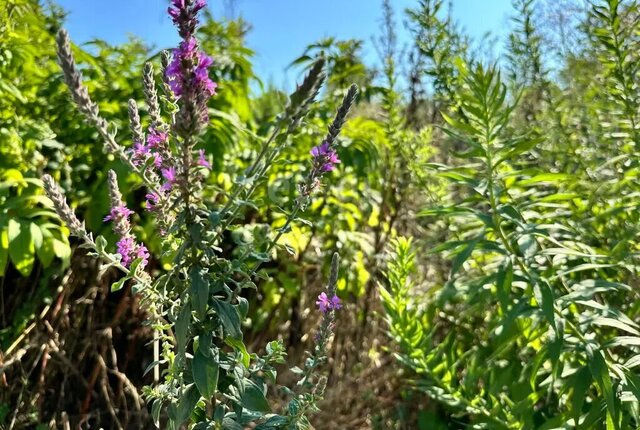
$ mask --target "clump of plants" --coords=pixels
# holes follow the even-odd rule
[[[301,367],[292,369],[300,375],[296,388],[282,388],[291,398],[283,411],[276,411],[268,400],[267,388],[276,382],[276,366],[284,363],[285,351],[281,342],[269,342],[263,355],[250,353],[243,342],[243,329],[249,306],[244,291],[256,288],[255,279],[266,276],[259,269],[280,245],[279,240],[300,217],[324,179],[340,163],[336,140],[356,96],[356,86],[349,88],[324,140],[312,149],[306,179],[298,186],[298,195],[282,227],[272,235],[257,233],[229,257],[220,247],[225,232],[232,229],[243,209],[254,205],[252,195],[265,180],[270,168],[295,135],[324,81],[323,60],[319,59],[289,98],[289,102],[256,153],[254,161],[236,181],[231,191],[220,197],[221,205],[206,204],[202,197],[203,185],[211,167],[211,161],[199,146],[208,122],[208,102],[221,87],[208,76],[214,61],[201,50],[196,35],[199,13],[206,5],[204,0],[173,0],[168,11],[182,40],[177,48],[162,55],[161,85],[151,64],[145,64],[143,78],[148,125],[144,126],[136,102],[131,99],[128,106],[133,143],[127,148],[118,143],[115,128],[101,116],[96,103],[92,101],[74,60],[67,32],[60,31],[57,38],[59,60],[73,99],[79,110],[104,138],[106,152],[120,158],[140,179],[146,190],[145,210],[151,212],[162,244],[161,258],[171,260],[170,269],[157,273],[148,270],[151,256],[146,246],[138,240],[131,225],[135,212],[126,206],[119,189],[117,175],[111,170],[108,175],[111,209],[106,218],[119,238],[114,253],[104,237],[94,238],[70,208],[54,179],[46,174],[43,180],[45,189],[61,219],[86,248],[104,263],[104,269],[117,268],[125,275],[111,287],[114,292],[130,281],[149,315],[148,321],[155,333],[156,360],[147,368],[154,371],[156,383],[144,390],[156,424],[176,429],[189,421],[195,428],[240,429],[250,426],[256,429],[286,429],[309,428],[309,415],[316,411],[328,381],[320,368],[327,360],[327,350],[334,328],[334,315],[343,306],[335,291],[338,278],[338,255],[334,253],[326,290],[320,294],[316,303],[322,316],[315,338],[315,346]]]

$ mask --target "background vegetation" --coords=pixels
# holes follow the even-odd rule
[[[291,63],[304,70],[321,54],[327,59],[328,82],[301,130],[258,194],[259,208],[243,210],[242,221],[224,237],[223,254],[242,252],[246,237],[275,230],[286,222],[282,209],[294,200],[310,149],[321,140],[345,88],[355,81],[361,94],[340,139],[340,165],[304,214],[309,223],[296,225],[280,239],[285,246],[267,266],[269,275],[251,295],[247,345],[261,351],[272,337],[284,340],[290,363],[299,363],[318,319],[312,311],[329,265],[327,250],[340,249],[343,276],[337,287],[346,309],[337,315],[326,396],[313,423],[317,429],[458,429],[637,428],[640,424],[640,308],[637,289],[640,157],[639,13],[636,1],[515,0],[505,57],[491,58],[454,23],[443,0],[417,0],[409,11],[394,11],[389,0],[380,4],[381,30],[375,37],[381,64],[374,69],[362,61],[362,41],[329,38],[312,45]],[[54,35],[64,22],[64,12],[36,0],[0,0],[0,384],[0,428],[64,427],[149,428],[151,416],[137,394],[152,378],[143,371],[151,363],[150,330],[129,286],[110,294],[110,285],[121,275],[103,270],[71,238],[43,195],[40,179],[47,172],[61,182],[70,201],[90,230],[114,239],[101,220],[110,211],[105,173],[111,168],[120,173],[122,191],[130,208],[141,209],[145,192],[119,161],[103,154],[101,141],[70,104],[55,57]],[[205,188],[212,203],[250,163],[256,136],[262,136],[287,99],[279,88],[259,86],[245,38],[249,26],[241,20],[219,21],[208,14],[199,34],[203,49],[215,58],[214,78],[223,88],[210,104],[210,126],[203,140],[214,165]],[[158,53],[134,40],[116,47],[99,41],[74,49],[89,89],[105,117],[119,125],[127,142],[127,99],[144,100],[140,68],[147,59],[159,63]],[[140,211],[138,236],[152,251],[151,270],[168,269],[144,212]],[[394,32],[401,19],[411,28],[412,45],[399,47]]]

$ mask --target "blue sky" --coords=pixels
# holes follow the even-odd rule
[[[380,31],[381,0],[235,0],[235,13],[244,17],[253,26],[248,38],[248,45],[256,51],[255,68],[262,80],[289,87],[297,75],[285,70],[290,62],[302,53],[307,45],[323,37],[357,38],[366,40],[365,58],[368,63],[374,63],[377,58],[375,50],[371,43],[371,37]],[[135,35],[157,47],[172,47],[178,38],[166,13],[168,0],[56,0],[69,13],[66,26],[75,42],[82,43],[95,38],[103,39],[111,43],[125,42],[129,35]],[[508,16],[511,11],[510,0],[453,0],[453,15],[457,22],[475,39],[479,39],[488,31],[504,40],[508,23]],[[403,27],[404,9],[416,5],[418,0],[391,0],[396,13],[400,43],[408,43],[408,33]],[[208,0],[214,16],[219,17],[230,10],[223,5],[230,0]],[[491,49],[501,49],[499,44]]]

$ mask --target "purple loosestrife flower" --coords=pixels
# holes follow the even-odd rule
[[[336,295],[334,295],[331,299],[331,307],[335,310],[342,308],[342,306],[340,298]]]
[[[131,155],[132,161],[135,166],[139,166],[141,164],[145,163],[147,159],[151,156],[150,147],[140,142],[135,142],[131,151]]]
[[[172,167],[165,168],[161,170],[162,177],[167,181],[162,185],[161,189],[165,191],[169,191],[171,189],[177,178],[176,174],[176,170],[175,167],[171,166]]]
[[[149,148],[152,152],[154,159],[154,165],[157,169],[161,169],[170,158],[170,151],[168,147],[168,140],[169,138],[168,133],[160,131],[153,127],[150,127],[147,139],[147,143]]]
[[[124,236],[116,243],[117,251],[121,256],[121,262],[124,267],[129,267],[134,260],[138,258],[142,259],[141,264],[140,262],[141,267],[145,267],[148,263],[149,255],[147,248],[143,245],[137,244],[132,236]]]
[[[208,73],[208,69],[213,63],[212,58],[202,52],[197,51],[197,40],[193,37],[180,43],[178,48],[173,50],[173,58],[166,70],[166,74],[168,79],[170,88],[176,97],[182,97],[186,88],[190,86],[197,92],[204,94],[208,98],[216,93],[217,84],[210,79]]]
[[[113,220],[115,224],[122,224],[125,219],[128,224],[129,216],[135,213],[129,209],[123,204],[119,205],[111,208],[110,214],[106,216],[103,220],[105,222]]]
[[[337,310],[342,307],[340,299],[334,294],[330,299],[326,293],[327,292],[322,292],[318,297],[316,304],[321,312],[325,313],[330,310]]]
[[[310,196],[321,186],[321,180],[323,175],[334,170],[337,164],[341,162],[335,149],[338,135],[345,122],[349,111],[355,100],[357,93],[357,85],[352,85],[347,92],[338,111],[334,119],[328,128],[328,132],[321,144],[312,148],[311,153],[313,158],[310,171],[304,183],[300,184],[298,201],[303,211],[310,200]]]
[[[209,98],[216,93],[217,84],[209,78],[209,68],[214,61],[207,55],[198,49],[198,43],[194,35],[198,23],[197,16],[198,12],[207,5],[203,0],[172,1],[172,5],[169,9],[169,14],[177,27],[182,40],[177,48],[173,50],[172,59],[165,69],[166,80],[172,92],[179,100],[181,109],[176,119],[176,130],[184,137],[201,128],[208,120],[208,110],[207,106]]]
[[[116,244],[118,253],[121,257],[121,262],[124,267],[129,267],[132,262],[137,258],[142,258],[141,268],[144,268],[148,263],[149,254],[145,246],[137,243],[134,237],[131,233],[131,226],[129,218],[134,212],[128,209],[124,203],[117,182],[115,171],[111,170],[108,173],[108,181],[111,203],[112,208],[109,215],[104,218],[104,221],[112,221],[114,232],[120,235],[120,239]]]
[[[211,169],[211,165],[207,159],[206,158],[205,153],[203,149],[201,149],[199,150],[199,154],[198,165],[199,165],[206,168],[210,170]]]
[[[159,148],[168,141],[168,134],[164,132],[159,131],[154,128],[150,128],[149,133],[147,137],[147,142],[150,148],[156,149]]]
[[[336,164],[341,163],[336,152],[330,145],[329,142],[325,142],[320,145],[316,146],[311,150],[311,154],[314,158],[314,168],[315,168],[322,172],[328,172],[334,170]]]
[[[180,36],[184,39],[188,39],[193,34],[198,23],[197,18],[198,12],[206,6],[206,0],[172,0],[171,5],[168,9],[168,13],[172,19],[174,24],[178,27]]]
[[[145,206],[148,211],[153,211],[156,207],[160,199],[160,197],[155,193],[147,193],[145,197],[146,201],[146,205]]]

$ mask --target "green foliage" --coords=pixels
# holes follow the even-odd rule
[[[57,215],[52,209],[51,203],[47,197],[43,195],[41,182],[33,178],[25,178],[18,170],[10,169],[4,172],[0,186],[0,253],[0,275],[3,275],[9,260],[22,276],[27,276],[31,273],[36,257],[40,260],[43,267],[49,267],[56,257],[62,260],[63,265],[68,265],[70,256],[70,250],[67,238],[68,233],[66,229],[59,224]]]
[[[285,351],[304,342],[306,303],[313,302],[315,272],[330,268],[322,249],[341,248],[343,277],[335,284],[342,296],[356,303],[353,332],[376,323],[376,285],[396,357],[406,373],[387,365],[384,376],[401,378],[397,428],[638,428],[640,313],[636,291],[640,220],[638,137],[638,7],[636,1],[598,0],[584,8],[561,2],[572,28],[544,21],[547,1],[516,0],[504,63],[482,65],[442,0],[420,0],[406,12],[414,42],[408,57],[397,49],[391,2],[384,2],[382,33],[375,40],[380,56],[380,71],[365,64],[362,41],[329,37],[310,45],[291,65],[309,71],[319,57],[325,61],[329,82],[317,105],[261,83],[252,67],[252,53],[245,40],[249,25],[243,19],[218,21],[206,13],[198,33],[202,48],[214,57],[212,76],[220,85],[218,95],[210,101],[208,129],[193,143],[212,156],[212,171],[201,180],[202,199],[186,208],[165,242],[155,232],[156,222],[143,211],[144,183],[113,156],[103,154],[104,141],[71,107],[55,59],[53,36],[63,21],[63,13],[33,0],[7,0],[0,10],[0,273],[3,286],[31,282],[39,289],[33,298],[2,314],[10,319],[0,338],[12,360],[24,329],[50,295],[47,285],[66,269],[72,254],[67,231],[41,190],[41,174],[48,172],[64,187],[70,204],[99,236],[95,241],[97,252],[118,268],[109,245],[116,237],[102,225],[109,208],[106,178],[109,168],[118,172],[125,202],[139,213],[134,233],[151,248],[155,279],[152,296],[135,265],[111,289],[128,295],[128,283],[165,318],[150,323],[164,347],[159,362],[164,383],[146,390],[157,426],[169,417],[174,426],[191,419],[198,428],[307,428],[329,381],[320,378],[305,386],[307,371],[324,363],[325,357],[311,357],[296,372],[303,384],[290,392],[285,410],[270,397],[277,373],[287,361]],[[97,40],[73,49],[91,94],[105,119],[120,131],[119,139],[128,147],[127,99],[146,105],[139,70],[147,60],[159,67],[159,55],[135,39],[116,47]],[[323,139],[347,85],[358,82],[362,95],[339,140],[340,173],[323,178],[324,185],[302,213],[298,188],[308,174],[309,151]],[[562,33],[561,50],[549,45],[552,30]],[[176,106],[163,96],[164,122]],[[1,404],[0,425],[5,425],[12,412]],[[564,31],[575,33],[580,43],[567,42]],[[253,346],[267,344],[262,355],[250,351]],[[292,354],[290,363],[307,359]],[[377,339],[370,355],[379,354]],[[418,403],[425,395],[436,402]],[[277,336],[287,342],[265,342]]]
[[[477,428],[630,428],[638,426],[635,360],[638,331],[632,286],[635,260],[627,247],[635,247],[635,217],[610,206],[634,204],[628,188],[616,178],[599,185],[615,191],[606,205],[584,171],[572,171],[552,157],[545,133],[563,147],[576,135],[556,134],[544,124],[553,124],[562,131],[567,117],[608,112],[610,100],[617,100],[621,117],[615,124],[633,124],[633,119],[624,83],[636,75],[630,66],[615,69],[627,60],[621,48],[629,37],[613,16],[619,5],[594,6],[594,13],[609,26],[608,34],[619,34],[614,44],[597,38],[608,49],[611,67],[605,62],[601,89],[613,98],[592,100],[580,113],[562,109],[562,98],[548,100],[564,117],[559,124],[553,108],[546,112],[543,98],[525,100],[509,92],[497,67],[470,62],[458,64],[459,86],[456,95],[459,111],[452,115],[443,113],[445,133],[456,152],[450,163],[430,163],[430,172],[450,182],[449,192],[439,206],[426,208],[418,214],[429,224],[446,218],[448,229],[446,241],[430,245],[429,253],[443,253],[450,262],[448,278],[442,283],[430,282],[426,272],[416,271],[415,255],[408,240],[398,240],[387,271],[387,287],[380,289],[390,333],[399,346],[399,360],[414,371],[415,387],[441,403],[449,415]],[[541,63],[539,42],[531,36],[511,48],[522,59],[511,63],[515,80],[528,91],[534,90]],[[530,2],[521,2],[523,32],[532,35]],[[520,123],[515,113],[532,108],[537,112],[531,119],[539,128]],[[630,147],[624,144],[608,148],[608,152],[626,157]],[[617,136],[600,129],[599,139],[633,138],[633,133]],[[635,175],[635,163],[629,163],[614,175]],[[596,155],[583,160],[589,168],[599,161]],[[623,234],[615,252],[608,242]],[[618,233],[610,236],[610,225],[616,224]],[[619,75],[611,93],[609,81]],[[571,95],[570,85],[562,90]]]

